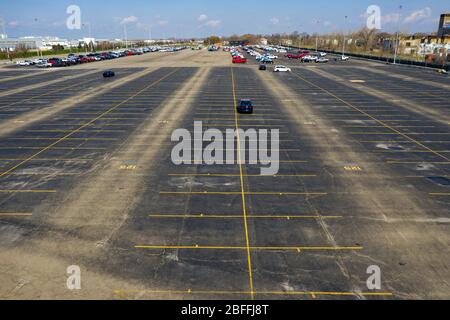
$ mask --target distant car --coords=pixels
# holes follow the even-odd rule
[[[108,70],[103,73],[103,77],[106,78],[114,77],[115,75],[115,73],[113,71],[109,70]]]
[[[250,114],[253,113],[253,104],[251,100],[249,99],[241,99],[238,106],[237,107],[237,112],[240,113],[246,113]]]
[[[66,64],[62,59],[58,58],[51,58],[49,59],[48,60],[48,64],[49,62],[52,66],[53,67],[62,67],[66,66]]]
[[[17,65],[22,66],[29,66],[31,65],[31,61],[27,60],[23,61],[20,61],[16,62]]]
[[[45,60],[41,61],[42,62],[36,64],[36,67],[41,68],[48,68],[52,67],[52,64],[47,61],[48,60]]]
[[[263,64],[259,66],[259,70],[263,71],[267,70],[267,69],[266,65]]]
[[[324,52],[320,52],[319,55],[320,57],[324,57],[328,54]]]
[[[308,55],[302,58],[303,63],[304,62],[314,62],[319,58],[316,56]]]
[[[345,55],[341,56],[341,60],[344,61],[350,60],[349,59],[349,57],[347,56],[343,56]]]
[[[291,53],[289,54],[288,54],[285,56],[289,59],[301,59],[306,56],[306,53],[293,54]]]
[[[246,58],[242,58],[242,57],[237,56],[232,59],[232,63],[247,63],[247,59]]]
[[[274,62],[273,60],[268,57],[264,56],[266,57],[262,57],[260,60],[261,63],[273,64]]]
[[[279,65],[278,65],[274,67],[274,72],[291,72],[291,69],[285,66]]]
[[[436,71],[440,74],[448,75],[448,71],[444,69],[437,69]]]
[[[328,63],[329,61],[329,59],[325,58],[319,58],[314,62],[319,63]]]

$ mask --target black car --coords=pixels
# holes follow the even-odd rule
[[[237,112],[240,113],[249,113],[249,114],[253,113],[253,104],[251,100],[249,99],[244,99],[240,100],[239,104],[237,107]]]
[[[267,70],[267,66],[263,64],[262,63],[259,67],[259,71],[260,70],[264,71]]]
[[[109,70],[108,70],[103,73],[103,77],[107,78],[112,77],[116,76],[115,75],[115,73],[113,71]]]

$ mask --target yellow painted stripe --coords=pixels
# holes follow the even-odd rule
[[[238,141],[237,146],[238,153],[237,156],[239,165],[240,177],[241,191],[241,195],[243,211],[243,217],[245,233],[246,243],[247,261],[248,265],[249,281],[250,294],[252,301],[254,298],[253,277],[252,270],[251,252],[248,228],[247,217],[246,204],[244,184],[243,171],[242,163],[241,159],[240,140],[239,134],[237,137]],[[239,128],[237,109],[236,87],[235,86],[234,71],[231,67],[231,76],[233,99],[233,104],[235,119],[235,127],[237,131]]]
[[[256,251],[295,251],[299,252],[304,251],[336,251],[347,250],[352,251],[359,250],[363,250],[364,248],[360,246],[349,247],[345,246],[266,246],[257,246],[253,247],[247,246],[202,246],[198,245],[186,246],[177,246],[159,245],[155,246],[149,245],[137,245],[133,248],[140,249],[150,249],[159,250],[168,249],[191,250],[235,250]]]

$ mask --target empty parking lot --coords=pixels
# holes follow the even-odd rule
[[[258,64],[232,65],[228,53],[201,51],[152,54],[57,70],[33,71],[4,68],[0,69],[0,271],[0,298],[134,299],[448,299],[450,290],[449,248],[450,202],[450,81],[448,77],[424,69],[401,67],[359,60],[324,64],[304,64],[279,58],[293,70],[289,74],[258,70]],[[233,165],[175,165],[171,159],[173,130],[183,128],[193,132],[195,122],[201,121],[205,129],[279,129],[279,173],[269,176],[260,176],[260,166],[239,162]],[[83,290],[71,291],[66,288],[67,266],[81,266]],[[375,265],[381,269],[382,289],[367,289],[368,268]],[[256,110],[251,116],[236,113],[237,101],[247,98],[252,100]],[[103,79],[100,73],[108,67],[116,71],[115,79]]]

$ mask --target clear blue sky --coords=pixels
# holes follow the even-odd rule
[[[225,35],[249,33],[270,33],[300,31],[319,33],[356,29],[364,26],[366,22],[365,11],[369,5],[376,4],[381,8],[382,20],[382,31],[396,31],[399,9],[399,5],[403,5],[401,12],[400,27],[403,31],[416,32],[436,32],[440,13],[450,12],[450,0],[333,0],[287,0],[279,1],[257,0],[226,0],[222,1],[212,0],[108,0],[104,1],[100,0],[0,0],[0,18],[5,21],[6,33],[11,37],[32,35],[37,36],[51,35],[66,38],[78,38],[89,35],[87,26],[80,30],[70,30],[65,27],[67,17],[66,8],[73,3],[81,8],[82,23],[91,23],[92,35],[98,38],[121,38],[123,34],[123,24],[126,20],[129,38],[138,38],[149,37],[148,26],[152,25],[152,38],[171,37],[201,37],[212,34]]]

